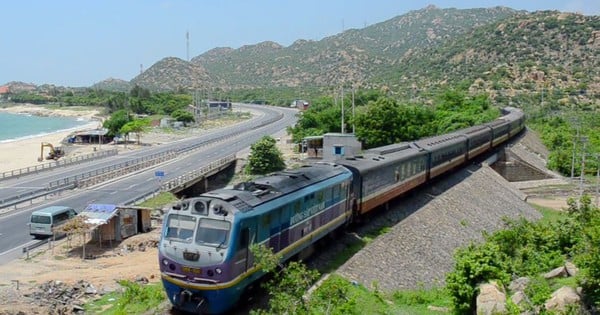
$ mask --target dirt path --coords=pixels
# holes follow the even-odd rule
[[[97,298],[104,293],[119,290],[118,280],[158,282],[160,278],[157,260],[158,255],[156,246],[160,236],[160,227],[155,227],[151,232],[133,236],[110,248],[108,243],[100,247],[96,244],[86,244],[86,256],[94,258],[82,260],[82,242],[80,237],[73,238],[70,243],[65,239],[55,242],[51,249],[47,246],[43,246],[30,253],[30,259],[19,259],[5,265],[0,266],[0,314],[19,314],[19,310],[25,314],[51,314],[55,310],[47,308],[39,304],[39,295],[49,293],[43,291],[46,283],[59,281],[68,286],[73,286],[82,281],[91,285],[95,290],[96,294],[87,294],[73,303],[80,304],[86,300]]]

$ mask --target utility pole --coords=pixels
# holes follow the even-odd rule
[[[595,201],[596,207],[599,207],[599,195],[600,177],[600,154],[598,154],[596,155],[597,161],[597,175],[596,186],[596,190]]]
[[[342,84],[341,91],[341,133],[343,134],[345,133],[345,129],[344,112],[344,89]]]
[[[577,134],[573,141],[573,150],[572,154],[571,173],[571,181],[573,181],[574,177],[574,167],[575,161],[576,147],[577,141],[579,137],[579,126],[577,126]]]
[[[586,147],[587,137],[582,137],[581,142],[582,140],[583,145],[582,160],[580,178],[580,199],[583,195],[584,191],[584,178],[585,170],[584,172],[585,165]]]
[[[352,128],[352,134],[355,134],[355,122],[354,124],[355,118],[355,93],[354,84],[352,87],[352,121],[353,119]]]

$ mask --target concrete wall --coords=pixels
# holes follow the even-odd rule
[[[322,154],[323,160],[328,161],[334,161],[341,158],[354,156],[360,153],[362,149],[362,145],[356,138],[353,134],[348,134],[328,133],[323,136],[323,149]],[[336,147],[341,148],[340,153],[336,155]]]
[[[553,178],[553,176],[525,161],[511,151],[511,148],[505,148],[499,155],[499,161],[493,164],[492,168],[508,181],[513,182],[524,181],[539,180]]]

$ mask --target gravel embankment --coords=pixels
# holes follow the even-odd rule
[[[373,229],[379,226],[390,226],[390,231],[376,239],[357,253],[337,270],[340,275],[369,287],[377,284],[378,288],[385,291],[392,291],[402,289],[415,289],[421,286],[428,287],[445,283],[445,274],[453,268],[453,253],[459,247],[467,245],[473,241],[482,241],[482,231],[490,232],[504,228],[503,218],[507,217],[515,219],[521,217],[531,220],[539,219],[541,215],[524,201],[525,196],[488,166],[472,166],[431,184],[398,202],[387,212],[374,218],[364,229]],[[359,237],[363,232],[359,229],[357,233]]]

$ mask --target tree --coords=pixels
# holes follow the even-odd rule
[[[256,174],[261,175],[285,169],[285,163],[283,159],[282,154],[276,146],[276,140],[269,136],[265,136],[252,145],[250,149],[250,154],[246,168],[246,172],[250,174]]]
[[[290,262],[285,265],[280,263],[280,256],[273,253],[271,249],[263,245],[253,244],[250,249],[255,257],[255,262],[264,273],[273,273],[273,277],[263,285],[268,290],[270,297],[268,311],[252,311],[251,314],[310,314],[310,302],[302,297],[311,286],[319,277],[318,271],[308,269],[302,262],[294,261]]]
[[[171,118],[172,117],[178,121],[180,121],[186,123],[194,122],[195,120],[193,114],[185,110],[179,109],[180,110],[176,110],[171,114]]]
[[[133,133],[136,135],[137,143],[138,144],[140,144],[141,140],[141,135],[147,128],[150,124],[150,121],[147,119],[136,119],[134,120],[129,122],[124,125],[120,130],[121,134],[129,135],[129,133]]]
[[[118,134],[123,126],[132,120],[131,116],[129,115],[127,111],[123,110],[118,110],[111,115],[108,119],[103,122],[103,127],[108,129],[108,135],[114,136]]]
[[[356,135],[363,143],[365,148],[369,148],[421,138],[432,134],[433,112],[426,107],[420,106],[420,107],[409,105],[399,105],[392,99],[383,97],[374,102],[371,102],[357,113],[353,121],[356,127]]]

